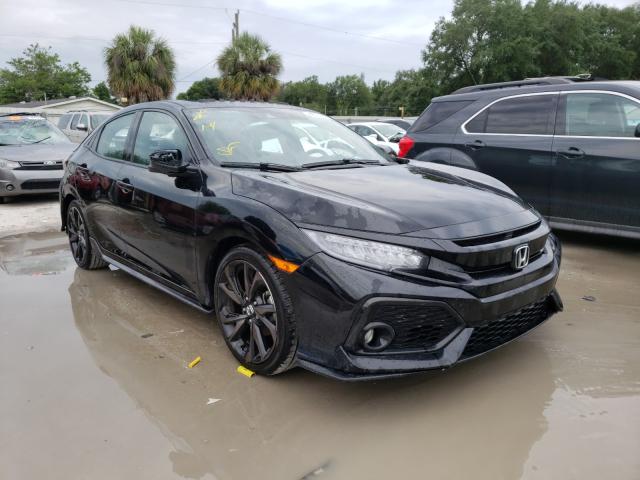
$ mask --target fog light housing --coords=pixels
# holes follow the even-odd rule
[[[15,187],[11,184],[7,184],[6,186],[6,190],[9,191],[13,191]]]
[[[391,343],[395,337],[395,333],[392,327],[387,324],[379,322],[368,323],[363,329],[362,341],[364,350],[376,352],[386,349]]]

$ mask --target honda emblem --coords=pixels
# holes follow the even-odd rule
[[[527,266],[529,262],[529,246],[526,244],[518,246],[514,249],[512,259],[512,267],[516,270],[520,270]]]

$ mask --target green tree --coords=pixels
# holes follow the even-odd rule
[[[282,69],[282,61],[280,55],[272,51],[269,45],[258,36],[244,32],[232,41],[231,45],[224,49],[217,59],[217,64],[221,74],[220,86],[225,95],[232,99],[268,101],[278,93],[279,85],[277,77]]]
[[[97,84],[92,90],[93,95],[100,100],[107,102],[114,103],[115,102],[105,82],[104,81]]]
[[[425,67],[443,94],[460,87],[475,83],[488,83],[551,75],[572,75],[587,73],[611,79],[640,78],[640,4],[622,9],[592,4],[583,5],[562,0],[535,0],[523,6],[520,0],[456,0],[450,19],[441,18],[437,23],[422,54]]]
[[[398,71],[393,81],[379,80],[375,81],[371,89],[373,100],[375,105],[372,110],[374,114],[385,116],[400,116],[400,107],[404,107],[404,114],[410,116],[420,114],[428,104],[431,98],[438,94],[438,87],[427,69],[413,70]]]
[[[327,86],[319,82],[318,77],[314,75],[297,82],[288,82],[283,84],[278,95],[278,100],[292,105],[301,106],[323,112],[327,103]]]
[[[90,73],[77,62],[63,65],[58,55],[52,52],[50,47],[45,49],[37,44],[32,44],[23,51],[22,57],[13,58],[7,62],[10,68],[0,69],[0,103],[6,103],[35,100],[43,100],[47,98],[60,98],[86,95],[88,91],[87,83],[91,80]]]
[[[333,82],[328,85],[328,102],[331,112],[340,115],[351,115],[356,114],[367,115],[372,104],[372,98],[370,90],[364,80],[363,76],[353,75],[339,76]]]
[[[120,97],[126,97],[129,104],[158,100],[169,98],[174,89],[175,69],[176,65],[173,51],[164,39],[156,37],[154,31],[131,25],[127,33],[117,35],[112,41],[110,46],[104,50],[105,62],[108,71],[107,80],[110,90]]]
[[[177,100],[187,100],[194,101],[208,99],[218,100],[224,98],[220,89],[220,79],[206,77],[201,80],[196,81],[184,92],[177,95]]]

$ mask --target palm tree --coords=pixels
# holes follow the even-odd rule
[[[272,52],[268,44],[258,36],[244,32],[236,37],[228,47],[224,49],[217,59],[217,64],[221,74],[220,88],[230,98],[241,100],[253,100],[266,101],[272,98],[277,92],[279,88],[279,83],[276,77],[282,71],[282,62],[281,57],[278,53]]]
[[[120,97],[126,97],[129,104],[165,99],[171,95],[175,87],[174,78],[176,64],[173,51],[164,39],[156,37],[154,31],[131,25],[127,33],[116,35],[112,41],[111,45],[104,50],[105,62],[108,72],[107,81],[111,90]]]

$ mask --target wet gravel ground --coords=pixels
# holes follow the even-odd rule
[[[640,468],[640,243],[572,234],[562,234],[564,257],[559,287],[566,309],[533,333],[497,351],[446,372],[371,383],[344,384],[297,369],[275,378],[241,376],[211,317],[200,313],[118,271],[81,271],[74,266],[64,235],[58,232],[57,207],[49,198],[0,206],[0,479],[291,479],[422,478],[445,479],[639,479]],[[203,360],[191,370],[186,365],[198,355]]]

